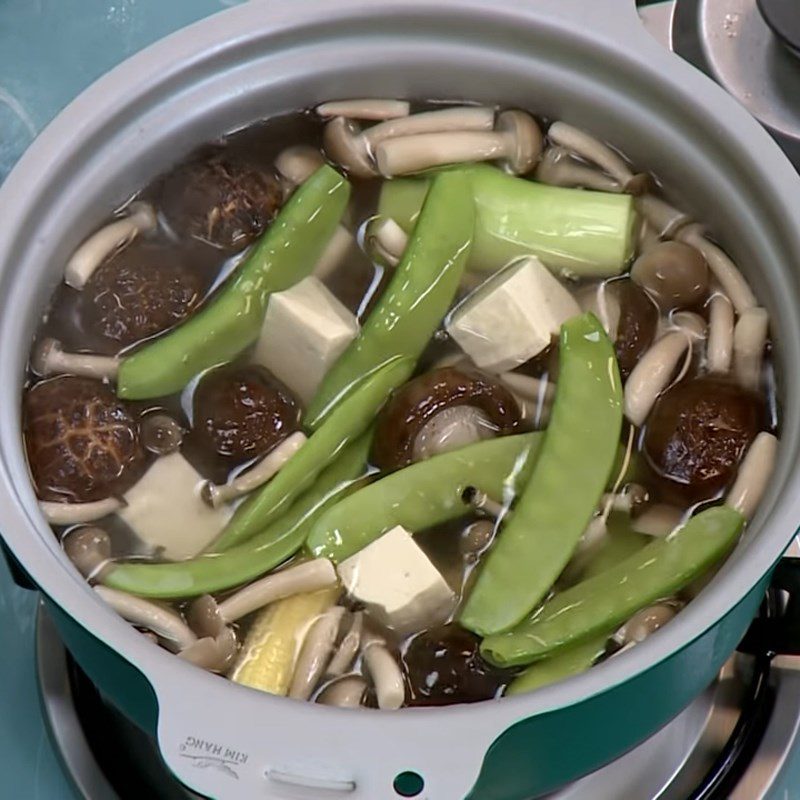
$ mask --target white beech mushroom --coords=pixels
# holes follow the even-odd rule
[[[757,301],[750,287],[733,261],[725,252],[706,238],[702,233],[702,228],[697,225],[690,225],[677,232],[676,238],[698,250],[705,258],[709,268],[713,274],[739,314],[757,305]]]
[[[679,311],[671,314],[669,320],[673,326],[683,331],[694,340],[702,340],[706,338],[708,331],[708,327],[704,318],[695,312],[683,311]]]
[[[238,643],[235,632],[231,628],[226,628],[214,637],[204,637],[198,639],[180,652],[178,657],[208,671],[219,673],[225,673],[232,664],[238,652]]]
[[[651,247],[636,259],[631,269],[630,276],[632,280],[648,292],[655,300],[662,310],[668,310],[676,307],[690,306],[706,298],[709,286],[709,277],[705,259],[698,250],[681,242],[665,241]]]
[[[558,146],[552,146],[546,149],[536,169],[534,177],[537,181],[550,185],[571,188],[582,188],[613,193],[621,193],[622,187],[618,181],[599,171],[576,161],[566,149]]]
[[[408,236],[396,221],[387,217],[381,217],[372,221],[367,228],[367,250],[388,266],[395,267],[402,258],[408,243]]]
[[[112,497],[81,503],[65,503],[53,501],[39,501],[39,506],[48,523],[56,525],[69,525],[86,523],[96,521],[122,508],[124,504],[120,499]]]
[[[107,567],[111,566],[111,539],[107,532],[101,528],[92,526],[74,529],[67,533],[61,542],[64,552],[83,577],[90,582],[101,581]]]
[[[611,638],[620,645],[636,644],[641,642],[673,619],[677,614],[679,609],[673,604],[662,602],[642,609],[632,616]]]
[[[175,419],[166,413],[157,412],[147,414],[140,424],[140,440],[145,449],[159,456],[164,456],[179,450],[183,440],[183,428]]]
[[[285,197],[290,195],[298,186],[304,182],[325,163],[324,159],[318,149],[308,145],[293,145],[281,151],[275,159],[274,166],[280,177],[283,185]]]
[[[179,652],[197,642],[197,637],[189,627],[177,613],[165,606],[133,595],[104,586],[97,586],[93,589],[106,603],[124,619],[134,625],[152,630],[172,651]]]
[[[219,635],[223,627],[232,623],[252,612],[279,600],[301,593],[313,592],[334,585],[337,580],[336,570],[328,559],[318,558],[270,574],[238,590],[219,603],[209,595],[203,595],[192,602],[187,612],[187,617],[192,630],[202,637]]]
[[[618,182],[624,185],[634,177],[633,172],[618,153],[583,130],[563,122],[558,121],[551,124],[547,132],[550,140],[554,143],[590,162],[597,165]]]
[[[482,161],[497,161],[501,167],[515,174],[525,174],[535,166],[541,154],[542,142],[541,132],[534,118],[522,111],[511,110],[499,113],[493,133],[464,131],[403,136],[381,142],[375,149],[375,159],[380,173],[386,177],[414,173],[433,167],[449,164]]]
[[[333,606],[312,623],[305,636],[296,660],[287,696],[294,699],[308,700],[319,682],[331,657],[345,610],[342,606]]]
[[[639,231],[637,236],[636,251],[637,256],[641,255],[649,249],[655,246],[661,242],[658,233],[646,218],[642,217],[640,222]]]
[[[119,359],[115,357],[81,353],[69,353],[64,351],[60,342],[53,338],[45,338],[38,344],[31,357],[31,367],[34,373],[41,377],[45,377],[61,374],[68,374],[104,380],[112,380],[116,378],[119,366]]]
[[[578,303],[582,310],[586,312],[592,312],[598,319],[612,342],[616,341],[618,335],[619,323],[621,315],[621,306],[617,291],[608,291],[608,285],[605,281],[597,285],[592,285],[584,287],[577,292],[575,296]]]
[[[650,194],[646,194],[637,198],[635,204],[638,211],[646,221],[657,237],[662,238],[671,238],[677,231],[690,223],[691,219],[688,214],[675,208],[657,196]]]
[[[357,99],[334,101],[328,101],[317,106],[315,110],[318,115],[324,118],[341,117],[364,120],[373,120],[378,121],[406,117],[410,112],[410,102],[394,99],[364,98]]]
[[[317,699],[317,703],[344,708],[355,708],[360,707],[367,689],[367,682],[360,675],[347,675],[331,683],[322,691]]]
[[[64,273],[64,282],[74,289],[82,290],[94,272],[109,255],[132,242],[139,233],[148,233],[156,229],[157,223],[155,211],[149,203],[134,201],[128,206],[127,215],[110,223],[92,235],[79,246],[68,261]]]
[[[522,420],[531,423],[536,429],[546,425],[549,419],[555,394],[555,385],[547,380],[535,378],[519,373],[505,372],[498,375],[499,379],[510,389],[520,409]]]
[[[734,313],[732,304],[725,295],[718,292],[712,296],[709,305],[709,318],[707,359],[709,372],[723,374],[729,372],[733,353],[734,325]]]
[[[363,612],[357,610],[352,616],[352,620],[349,627],[327,667],[325,674],[332,677],[343,675],[351,666],[357,655],[360,647],[363,632],[364,620]]]
[[[395,710],[401,707],[405,699],[405,687],[402,673],[398,664],[385,645],[380,639],[373,639],[366,644],[363,651],[363,661],[374,685],[379,708],[383,710]]]
[[[743,387],[752,391],[756,391],[760,384],[764,349],[766,345],[769,322],[768,312],[762,307],[754,307],[743,312],[735,326],[733,337],[733,356],[734,372],[737,380]]]
[[[654,537],[663,537],[669,534],[682,523],[685,513],[682,509],[666,504],[653,504],[632,520],[631,527],[635,532]]]
[[[628,513],[641,508],[647,501],[649,496],[645,487],[636,483],[631,483],[624,487],[622,491],[605,493],[602,498],[600,505],[602,509],[609,511],[620,511]]]
[[[754,439],[739,467],[737,477],[726,498],[725,504],[739,511],[745,518],[750,519],[755,512],[769,483],[775,464],[778,442],[775,436],[767,432],[761,432]]]
[[[686,351],[691,346],[689,337],[683,331],[674,331],[666,334],[653,344],[636,365],[624,386],[624,406],[625,414],[632,423],[639,427],[643,424],[658,396],[668,385],[676,367]]]
[[[227,484],[221,485],[214,484],[209,481],[204,484],[201,491],[203,499],[213,508],[217,508],[223,504],[246,494],[270,480],[308,440],[302,432],[298,431],[290,435],[268,453],[256,464]]]

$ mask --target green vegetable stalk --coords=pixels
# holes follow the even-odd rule
[[[473,165],[452,170],[468,177],[475,202],[476,218],[475,237],[468,264],[470,270],[496,270],[519,256],[535,255],[555,273],[583,277],[606,277],[620,274],[632,257],[637,216],[632,196],[550,186],[510,175],[488,165]],[[402,178],[383,182],[378,214],[394,219],[407,233],[412,229],[426,194],[431,178]]]
[[[502,667],[525,664],[556,654],[598,635],[609,634],[641,609],[676,592],[707,571],[733,548],[744,525],[744,518],[737,510],[720,505],[701,512],[668,537],[655,540],[614,567],[559,594],[549,601],[530,619],[508,632],[485,638],[480,651],[492,663]]]
[[[550,424],[545,432],[533,472],[514,508],[512,518],[501,530],[485,561],[461,615],[461,621],[464,626],[483,636],[506,630],[518,623],[545,597],[568,562],[598,505],[616,457],[622,420],[622,388],[613,347],[598,320],[590,313],[568,320],[561,328],[559,376]]]
[[[439,175],[433,180],[409,243],[390,283],[355,339],[330,370],[307,410],[304,422],[308,429],[315,430],[333,409],[358,383],[363,375],[391,357],[402,356],[417,360],[449,308],[458,287],[471,246],[474,223],[474,208],[466,176],[453,172]]]
[[[472,444],[452,452],[441,454],[399,470],[355,492],[335,505],[316,522],[308,537],[307,548],[316,557],[326,557],[338,563],[362,549],[392,527],[399,525],[416,532],[464,515],[467,511],[462,495],[469,486],[478,485],[491,496],[500,498],[524,483],[528,477],[542,434],[530,433],[504,437]]]
[[[290,557],[302,547],[313,524],[324,512],[358,484],[366,469],[372,436],[368,432],[345,448],[337,459],[321,473],[315,483],[293,503],[288,511],[248,541],[221,553],[206,554],[190,560],[170,563],[154,563],[136,562],[116,564],[103,574],[102,582],[108,586],[140,596],[159,599],[185,598],[228,590],[261,576]]]
[[[118,378],[118,395],[127,399],[140,399],[166,395],[179,391],[195,376],[209,368],[232,359],[256,340],[261,328],[270,294],[287,289],[309,275],[344,213],[350,195],[350,184],[330,166],[323,166],[296,191],[235,273],[203,309],[173,331],[124,358],[120,366]]]
[[[270,481],[252,495],[239,507],[219,538],[212,546],[213,551],[223,551],[253,537],[287,510],[296,497],[312,485],[321,471],[334,460],[346,445],[361,435],[372,423],[376,414],[388,397],[392,390],[407,380],[415,366],[411,359],[395,357],[387,363],[380,365],[367,375],[354,392],[345,399]]]

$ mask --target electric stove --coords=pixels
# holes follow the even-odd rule
[[[0,561],[0,797],[24,800],[179,800],[196,797],[169,776],[153,743],[102,698],[65,652],[35,593],[17,587],[4,563]],[[622,758],[551,796],[555,800],[800,800],[800,655],[774,657],[769,625],[782,606],[782,593],[774,589],[764,603],[764,620],[755,623],[742,648],[707,691],[666,727]],[[238,0],[0,0],[0,182],[40,129],[82,88],[128,55],[173,30]],[[800,10],[784,0],[680,0],[642,7],[644,29],[713,77],[735,95],[769,129],[796,164],[800,164],[800,68],[796,51],[800,45]],[[787,572],[800,577],[800,562],[787,563]],[[784,649],[800,652],[799,636]]]

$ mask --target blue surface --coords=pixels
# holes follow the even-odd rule
[[[18,158],[46,123],[82,89],[128,55],[181,26],[227,6],[235,5],[239,0],[0,0],[0,183]],[[37,596],[16,587],[0,557],[0,734],[0,793],[26,800],[73,800],[74,795],[63,774],[47,738],[39,710],[34,663],[34,618]],[[795,800],[800,782],[800,757],[770,796],[776,800]]]

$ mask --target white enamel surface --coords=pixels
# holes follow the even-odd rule
[[[200,488],[204,479],[178,451],[157,459],[143,476],[124,496],[126,504],[117,514],[150,548],[163,548],[163,557],[170,559],[183,559],[192,557],[200,552],[217,537],[232,514],[227,508],[211,508],[200,498]]]
[[[253,359],[268,369],[305,403],[310,401],[327,371],[357,335],[359,328],[356,318],[325,286],[318,278],[312,275],[291,288],[270,297],[264,322]]]
[[[575,703],[643,672],[707,630],[766,573],[789,541],[800,515],[797,462],[800,398],[797,375],[788,365],[800,363],[800,327],[797,316],[798,279],[789,269],[800,262],[800,180],[771,140],[734,100],[643,35],[631,5],[621,0],[541,0],[525,4],[507,0],[386,0],[382,2],[304,0],[289,7],[254,1],[192,27],[132,59],[79,98],[39,137],[0,190],[4,219],[0,232],[0,396],[0,527],[10,548],[55,602],[150,677],[160,702],[159,740],[169,765],[187,784],[216,799],[320,797],[319,782],[334,781],[343,796],[368,800],[389,797],[393,775],[410,767],[425,776],[428,800],[462,798],[473,784],[489,744],[517,720]],[[389,714],[319,707],[264,695],[219,679],[159,651],[99,602],[66,561],[36,505],[19,440],[19,393],[27,345],[68,255],[129,193],[193,146],[268,114],[340,96],[346,84],[352,96],[444,96],[535,107],[551,119],[562,119],[615,142],[638,166],[662,174],[669,195],[681,187],[687,211],[716,230],[769,311],[777,341],[778,369],[785,378],[783,431],[774,478],[743,542],[701,597],[654,637],[587,674],[533,694],[472,707],[403,710]],[[239,766],[237,779],[203,760],[217,747]],[[374,8],[381,38],[358,37],[364,15]],[[348,48],[321,44],[324,37],[348,38]],[[299,795],[297,775],[318,785]]]
[[[415,632],[444,619],[453,606],[454,594],[441,574],[405,528],[398,525],[388,531],[365,548],[339,564],[337,571],[344,587],[352,598],[363,603],[371,614],[389,627],[403,633]]]
[[[547,347],[565,320],[580,313],[580,308],[570,293],[536,257],[528,257],[489,279],[464,300],[453,312],[446,325],[447,331],[478,367],[497,372],[513,369],[536,355]]]

